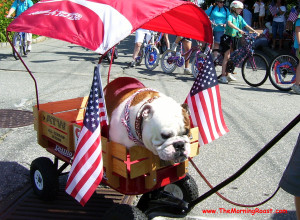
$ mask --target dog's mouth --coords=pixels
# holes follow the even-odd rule
[[[183,156],[180,156],[174,159],[175,164],[176,163],[180,163],[185,161],[186,159],[187,161],[187,156],[185,155],[181,155]]]
[[[180,163],[186,160],[188,157],[190,151],[189,148],[189,142],[188,142],[184,140],[178,140],[174,142],[174,139],[171,143],[169,140],[166,144],[166,142],[157,148],[157,150],[159,157],[163,160],[173,161],[175,163]]]

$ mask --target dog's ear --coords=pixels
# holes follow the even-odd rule
[[[153,115],[153,110],[152,106],[147,104],[147,105],[144,106],[142,110],[142,116],[144,120],[149,119],[151,119]]]
[[[188,104],[184,103],[180,106],[188,113],[186,114],[190,115],[190,110]]]

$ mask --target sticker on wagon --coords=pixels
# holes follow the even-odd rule
[[[73,157],[73,153],[57,145],[56,145],[54,150],[62,155],[66,157],[71,158]]]

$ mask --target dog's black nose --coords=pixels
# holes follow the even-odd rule
[[[183,151],[184,149],[184,142],[180,141],[173,143],[173,145],[175,149],[176,152]]]

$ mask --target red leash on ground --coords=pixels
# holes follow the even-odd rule
[[[278,187],[275,191],[270,197],[263,201],[259,203],[251,205],[247,205],[234,202],[221,195],[219,192],[216,192],[217,195],[224,200],[229,203],[240,207],[254,207],[259,206],[267,202],[275,196],[278,191],[280,187],[278,185]],[[188,157],[189,161],[198,173],[209,187],[212,189],[214,188],[206,178],[196,165],[192,160],[192,158]]]

